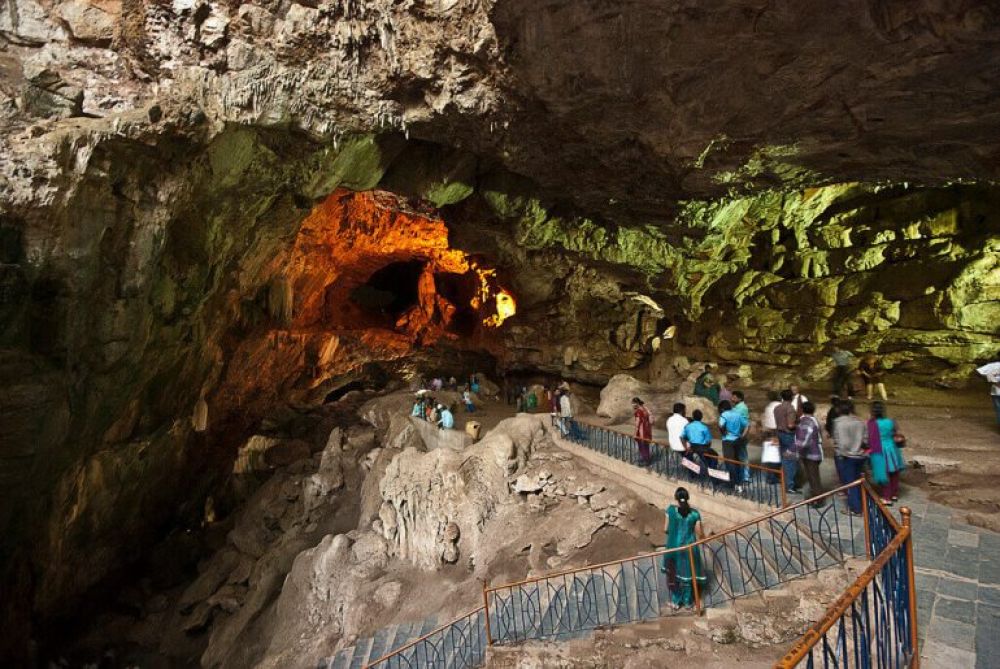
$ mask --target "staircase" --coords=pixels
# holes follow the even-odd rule
[[[401,647],[431,632],[438,627],[438,621],[435,615],[420,622],[395,624],[380,629],[371,637],[357,640],[353,646],[342,649],[332,657],[321,660],[318,665],[318,669],[362,669],[391,651]]]
[[[420,622],[391,625],[318,663],[320,669],[400,669],[404,668],[465,669],[482,665],[489,643],[507,645],[540,638],[562,641],[586,637],[598,628],[651,621],[669,615],[686,615],[672,610],[666,575],[660,572],[661,555],[646,555],[488,589],[488,605],[440,627],[435,616]],[[880,546],[869,552],[869,538],[878,545],[879,510],[869,502],[871,537],[867,537],[863,518],[843,514],[847,502],[835,492],[825,494],[822,509],[801,503],[764,515],[710,537],[699,548],[707,581],[698,589],[699,608],[729,608],[734,600],[837,565],[852,557],[864,557],[880,552]]]

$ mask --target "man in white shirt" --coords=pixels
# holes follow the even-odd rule
[[[560,412],[560,417],[559,426],[563,436],[569,435],[569,421],[573,418],[572,405],[569,390],[562,390],[559,402]]]
[[[668,440],[671,451],[683,453],[686,449],[681,438],[684,428],[689,422],[685,416],[686,408],[683,403],[676,403],[673,407],[673,412],[666,422],[666,428],[668,432]]]
[[[774,415],[774,409],[781,404],[779,398],[777,391],[768,391],[768,398],[769,402],[764,409],[761,418],[762,428],[765,430],[777,431],[777,426]]]
[[[793,394],[792,405],[796,410],[796,415],[800,418],[803,414],[803,407],[804,403],[809,401],[809,398],[800,393],[800,387],[796,384],[791,384],[790,389]]]
[[[1000,425],[1000,360],[983,366],[977,369],[978,373],[986,378],[991,385],[991,397],[996,414],[997,423]]]

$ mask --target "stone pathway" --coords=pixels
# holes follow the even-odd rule
[[[907,488],[902,503],[912,508],[913,517],[919,633],[921,644],[922,667],[933,668],[954,668],[963,667],[985,669],[1000,665],[1000,559],[1000,534],[966,524],[962,512],[929,501],[921,490]]]

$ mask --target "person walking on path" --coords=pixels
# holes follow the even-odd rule
[[[564,437],[569,435],[569,421],[573,419],[572,403],[571,405],[570,392],[562,389],[559,400],[560,412],[559,428]]]
[[[661,566],[661,572],[667,575],[668,588],[671,594],[671,607],[676,610],[682,607],[691,608],[695,603],[693,583],[697,580],[699,589],[703,588],[706,581],[700,547],[696,546],[690,550],[677,550],[664,554]],[[700,513],[689,505],[689,492],[680,486],[675,492],[674,498],[676,503],[665,509],[665,546],[666,550],[683,548],[704,538],[704,530]]]
[[[905,444],[905,438],[899,429],[897,423],[886,415],[885,405],[880,402],[873,402],[871,409],[871,417],[867,424],[867,436],[873,480],[880,488],[883,503],[890,505],[899,499],[899,477],[906,465],[899,447]]]
[[[720,413],[719,426],[722,433],[723,456],[727,461],[726,468],[729,473],[729,481],[731,485],[737,486],[737,492],[742,492],[742,465],[739,459],[739,444],[746,435],[748,430],[749,424],[742,414],[734,409],[729,401],[724,400],[719,403],[718,409]]]
[[[472,394],[469,389],[465,389],[462,394],[463,400],[465,407],[467,413],[475,413],[475,406],[472,398]]]
[[[833,437],[835,442],[836,454],[839,463],[838,470],[842,484],[846,485],[855,481],[863,476],[865,464],[868,458],[867,449],[868,438],[866,424],[854,414],[855,407],[851,400],[846,400],[840,403],[837,410],[838,414],[833,421]],[[861,490],[857,485],[848,490],[847,500],[848,512],[860,516],[862,509]]]
[[[993,405],[996,415],[997,424],[1000,425],[1000,361],[990,363],[978,368],[977,371],[980,375],[984,376],[991,386],[990,392]]]
[[[712,436],[708,426],[702,421],[703,415],[701,411],[696,409],[692,415],[692,419],[684,428],[681,435],[681,440],[685,447],[685,457],[700,466],[700,476],[704,477],[707,472],[707,466],[706,455],[711,446]]]
[[[638,447],[640,463],[643,466],[650,466],[652,463],[650,452],[650,441],[652,438],[652,420],[650,412],[645,406],[643,400],[635,396],[632,400],[632,407],[634,412],[635,426],[635,437]]]
[[[873,392],[877,389],[882,400],[887,401],[887,393],[883,380],[885,371],[880,360],[874,352],[867,353],[859,364],[858,370],[865,384],[866,392],[866,397],[870,402],[873,398]]]
[[[672,452],[684,453],[686,449],[682,440],[682,434],[689,421],[686,417],[686,406],[682,403],[675,403],[673,407],[673,412],[666,422],[666,427],[668,434],[668,442]]]
[[[855,356],[850,352],[843,350],[835,346],[830,356],[833,360],[835,365],[833,380],[833,394],[843,397],[853,398],[853,389],[851,381],[851,364]]]
[[[815,417],[815,407],[812,402],[806,401],[803,406],[803,415],[799,420],[796,428],[795,437],[796,448],[809,485],[809,497],[817,497],[823,493],[819,467],[823,459],[821,428]],[[822,506],[824,501],[820,500],[814,503],[815,506]]]
[[[788,493],[800,492],[796,485],[796,478],[798,471],[798,452],[795,445],[795,433],[797,422],[796,410],[792,404],[793,395],[790,389],[786,389],[781,392],[781,403],[773,410],[781,455],[786,489]]]

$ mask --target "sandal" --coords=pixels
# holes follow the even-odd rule
[[[898,496],[892,496],[891,499],[891,501],[895,502],[899,500]]]
[[[891,506],[893,505],[893,501],[890,499],[885,499],[883,498],[881,502],[887,506]]]

